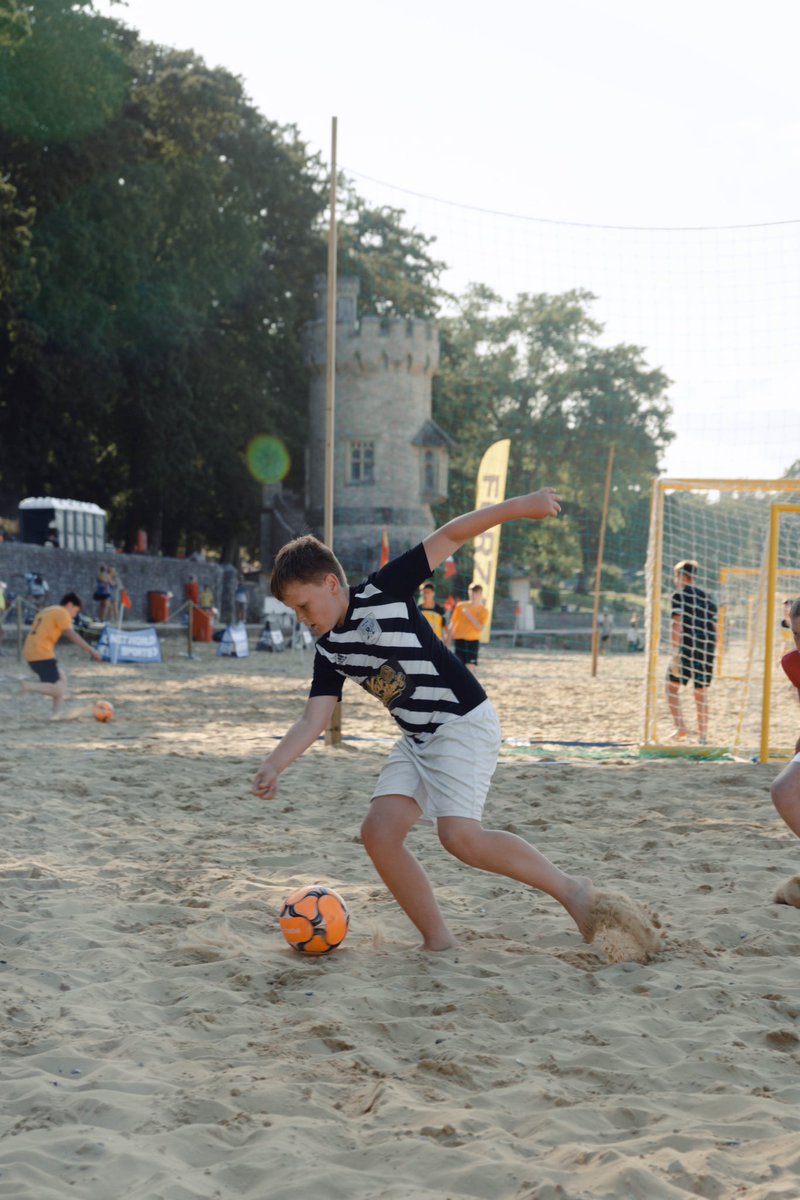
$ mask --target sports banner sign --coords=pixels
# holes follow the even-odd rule
[[[104,661],[114,663],[158,663],[162,661],[161,645],[154,628],[138,630],[124,630],[106,625],[101,633],[97,643],[97,649]]]
[[[479,641],[486,644],[489,640],[492,617],[501,527],[497,525],[474,538],[473,582],[481,585],[485,602],[489,610],[489,617],[481,632]],[[504,501],[510,445],[510,439],[501,439],[490,446],[484,454],[478,471],[476,494],[476,510]]]
[[[219,644],[218,656],[245,657],[249,656],[249,647],[246,628],[242,623],[226,627]],[[277,630],[279,638],[283,641],[282,633]],[[282,646],[274,648],[284,648]]]

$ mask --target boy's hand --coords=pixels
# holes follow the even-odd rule
[[[556,516],[561,510],[560,497],[556,489],[551,487],[544,487],[535,492],[531,493],[525,497],[527,511],[524,515],[532,519],[542,519]]]
[[[264,761],[256,774],[251,790],[252,794],[266,800],[276,798],[278,787],[278,773],[269,761]]]

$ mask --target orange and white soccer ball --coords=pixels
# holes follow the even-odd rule
[[[93,714],[96,720],[100,722],[108,722],[114,719],[114,710],[113,706],[109,701],[103,700],[98,700],[95,704],[93,710]]]
[[[300,952],[313,955],[328,953],[341,945],[349,929],[349,913],[343,898],[331,888],[319,884],[300,888],[287,897],[283,904],[279,917],[280,928],[288,944]]]

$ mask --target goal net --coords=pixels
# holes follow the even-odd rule
[[[779,666],[782,654],[792,647],[789,631],[781,627],[784,600],[800,595],[800,480],[664,480],[654,481],[647,565],[647,664],[644,745],[698,751],[695,701],[692,682],[679,689],[682,715],[690,736],[679,742],[670,741],[675,725],[666,697],[666,676],[672,656],[671,621],[675,563],[688,559],[698,562],[696,583],[717,605],[717,630],[709,704],[709,753],[725,751],[748,757],[784,756],[794,744],[800,727],[800,704]]]

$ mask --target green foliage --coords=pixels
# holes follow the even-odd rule
[[[0,45],[4,50],[0,75],[0,127],[14,137],[45,146],[77,139],[106,124],[119,112],[126,95],[129,71],[125,56],[125,43],[130,36],[116,23],[91,13],[91,3],[70,3],[65,0],[34,0],[5,6],[0,27]]]
[[[338,271],[357,276],[360,283],[359,304],[362,312],[387,317],[436,317],[443,294],[437,282],[446,264],[431,257],[430,250],[433,239],[403,224],[404,211],[388,207],[372,208],[348,186],[344,212],[338,226]]]
[[[15,50],[30,36],[31,28],[30,15],[17,0],[0,0],[0,47],[11,50]]]
[[[443,323],[441,372],[434,384],[434,417],[459,442],[452,465],[452,486],[446,514],[473,506],[474,482],[482,453],[491,442],[504,436],[511,440],[507,494],[514,494],[547,484],[558,487],[564,496],[563,517],[556,523],[513,525],[503,532],[500,557],[507,568],[568,574],[576,558],[584,587],[596,561],[608,450],[615,446],[613,485],[608,518],[608,531],[621,531],[649,493],[649,482],[672,435],[667,426],[670,410],[665,394],[669,382],[663,372],[647,368],[639,347],[599,345],[602,328],[588,313],[593,296],[577,290],[556,296],[523,294],[508,305],[486,287],[474,286],[461,301],[458,314]],[[645,560],[646,536],[638,552],[639,564]]]
[[[547,610],[554,610],[559,607],[561,599],[560,589],[556,585],[548,584],[542,584],[539,590],[539,601],[542,607]]]
[[[2,79],[0,150],[9,182],[0,189],[0,225],[16,233],[0,247],[0,299],[8,332],[0,360],[0,493],[10,502],[27,493],[65,494],[98,501],[110,510],[113,534],[119,537],[145,526],[154,545],[170,553],[193,539],[221,546],[230,557],[241,540],[256,545],[260,487],[245,471],[244,450],[252,435],[270,431],[285,439],[295,462],[302,465],[307,387],[300,347],[300,329],[309,312],[313,275],[325,260],[316,225],[324,202],[317,165],[295,133],[267,121],[248,104],[235,77],[209,68],[194,56],[140,43],[136,35],[73,5],[33,4],[32,34],[19,51],[0,50]],[[80,92],[68,87],[78,45],[93,80],[92,120],[80,117]],[[111,75],[124,83],[122,94],[110,87],[97,99]]]

